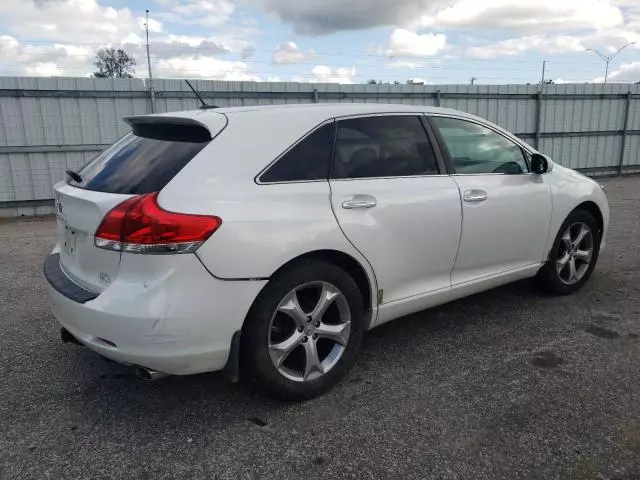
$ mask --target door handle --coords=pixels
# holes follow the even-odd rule
[[[368,195],[361,194],[357,194],[342,202],[342,208],[345,209],[368,208],[376,207],[377,203],[375,197]]]
[[[469,203],[478,202],[482,202],[488,198],[487,192],[483,190],[479,190],[473,189],[475,190],[468,190],[464,192],[463,199],[466,202],[471,202]]]

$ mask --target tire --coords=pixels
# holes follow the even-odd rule
[[[591,213],[577,208],[570,214],[562,225],[555,239],[547,261],[536,276],[536,283],[544,290],[555,295],[567,295],[579,290],[589,279],[597,262],[599,253],[601,236],[597,222]],[[575,245],[575,241],[583,228],[590,230],[578,245]],[[586,260],[584,252],[590,250],[590,257]],[[568,244],[567,231],[571,240]],[[571,266],[572,260],[574,264],[573,271]],[[572,272],[577,274],[572,277]]]
[[[316,259],[309,259],[298,262],[275,276],[260,293],[251,308],[243,327],[241,353],[244,378],[249,377],[259,388],[270,396],[282,400],[303,400],[317,396],[327,391],[342,379],[356,360],[366,328],[366,317],[361,294],[354,280],[341,268],[331,263]],[[330,299],[320,303],[321,298]]]

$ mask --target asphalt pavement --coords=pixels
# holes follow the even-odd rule
[[[48,309],[40,265],[54,243],[54,223],[51,218],[0,223],[0,479],[305,479],[309,478],[470,479],[640,479],[640,177],[604,180],[612,211],[610,235],[593,277],[581,292],[564,298],[541,294],[527,280],[397,320],[367,334],[360,358],[352,373],[326,396],[302,403],[280,403],[265,398],[246,386],[229,384],[218,374],[168,378],[150,383],[134,378],[126,368],[106,362],[87,349],[59,342],[59,327]]]

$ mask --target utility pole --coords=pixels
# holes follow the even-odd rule
[[[149,17],[149,11],[148,9],[145,11],[146,15],[145,29],[146,31],[146,48],[148,68],[149,84],[150,93],[151,99],[151,113],[155,113],[155,94],[153,85],[153,81],[151,65],[150,59],[149,40],[149,27],[148,23]]]
[[[470,80],[470,85],[474,85],[475,80],[479,79],[476,77],[471,77]]]
[[[595,49],[586,49],[587,52],[591,51],[598,55],[606,64],[605,70],[604,81],[605,85],[607,82],[609,67],[610,62],[615,59],[618,54],[627,47],[631,45],[638,43],[636,42],[631,42],[624,45],[617,50],[613,55],[607,56]]]
[[[541,85],[541,89],[544,87],[542,87],[545,83],[545,76],[546,64],[546,60],[542,62],[542,72]]]

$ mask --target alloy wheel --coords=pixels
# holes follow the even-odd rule
[[[270,358],[280,374],[292,381],[303,382],[318,379],[331,370],[338,362],[344,353],[349,339],[351,327],[351,314],[346,297],[336,286],[324,281],[314,281],[298,286],[287,294],[280,302],[271,320],[268,345]]]
[[[556,271],[560,280],[567,285],[572,285],[580,281],[584,276],[588,270],[592,260],[594,251],[594,239],[593,234],[589,226],[582,222],[577,222],[568,227],[561,239],[558,249],[556,260]]]

